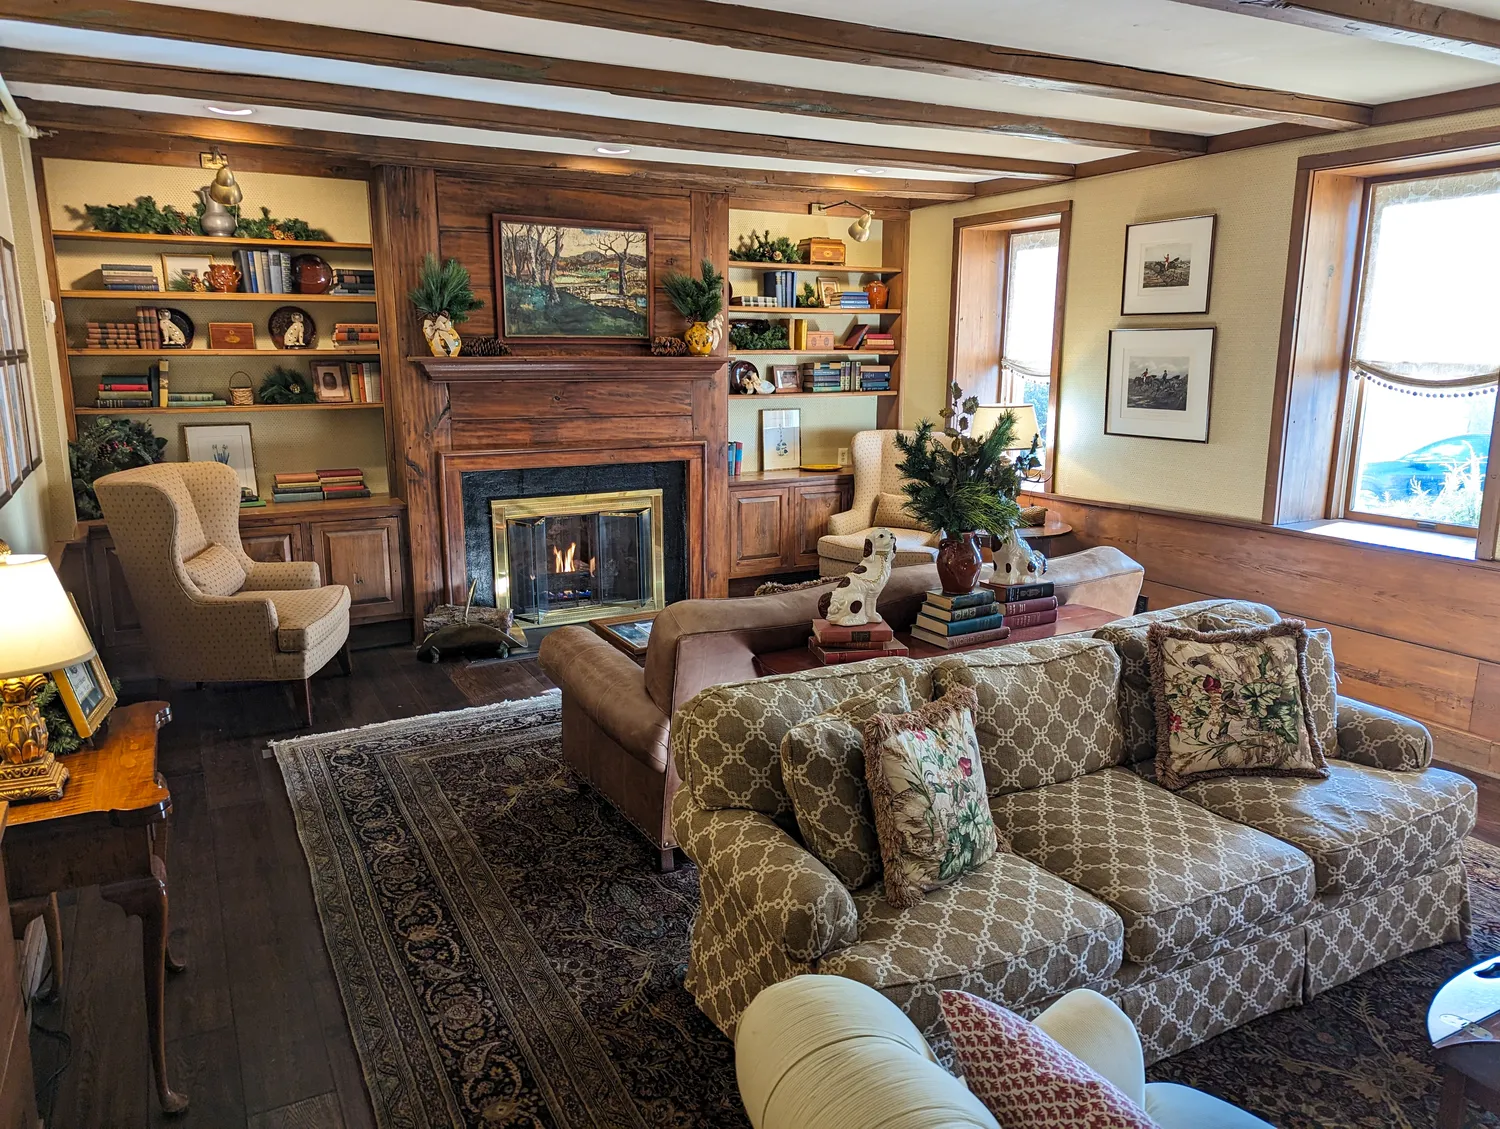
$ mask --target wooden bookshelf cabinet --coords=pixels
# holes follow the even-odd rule
[[[818,562],[817,543],[832,515],[847,510],[853,498],[853,480],[850,472],[815,472],[797,470],[747,473],[729,478],[730,511],[731,579],[756,577],[817,568]]]

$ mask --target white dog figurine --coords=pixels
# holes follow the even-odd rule
[[[864,543],[864,555],[860,564],[840,581],[835,588],[819,600],[819,616],[838,626],[852,627],[883,621],[876,607],[878,597],[890,578],[896,546],[894,535],[887,529],[882,528],[873,531]]]
[[[1011,529],[993,552],[994,562],[993,582],[1014,585],[1033,583],[1047,572],[1047,559],[1041,554],[1031,549],[1029,545],[1020,535],[1018,530]]]

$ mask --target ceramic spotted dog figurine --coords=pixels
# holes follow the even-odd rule
[[[864,544],[864,556],[860,564],[840,581],[836,587],[819,600],[819,615],[833,624],[852,627],[883,621],[876,607],[878,597],[890,578],[896,547],[895,537],[887,528],[875,529]]]
[[[1009,585],[1022,585],[1037,582],[1047,571],[1048,562],[1045,556],[1031,549],[1015,528],[1007,533],[993,553],[994,561],[993,583]]]

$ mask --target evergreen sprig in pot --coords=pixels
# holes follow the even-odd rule
[[[409,294],[409,298],[423,319],[422,328],[432,356],[449,357],[458,355],[462,347],[462,340],[456,326],[466,321],[472,311],[482,308],[483,302],[473,294],[469,272],[454,258],[441,265],[436,256],[429,253],[424,259],[418,284]]]
[[[700,265],[700,278],[676,272],[665,275],[662,284],[677,311],[691,323],[683,335],[690,354],[697,356],[706,356],[715,352],[722,338],[722,315],[724,303],[724,279],[709,259],[703,259]]]
[[[1015,418],[1006,412],[990,433],[980,438],[968,435],[972,416],[980,405],[973,396],[959,402],[960,388],[953,384],[941,434],[930,421],[922,420],[912,434],[898,433],[894,440],[902,456],[897,468],[904,479],[902,489],[907,498],[905,510],[925,528],[940,532],[936,565],[944,594],[959,595],[972,591],[983,563],[977,537],[981,531],[1001,537],[1020,523],[1020,509],[1015,500],[1020,487],[1020,475],[1014,463],[1005,456],[1013,441]]]

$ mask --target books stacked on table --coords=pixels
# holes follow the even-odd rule
[[[992,580],[982,582],[982,590],[994,592],[999,612],[1003,613],[1005,624],[1014,629],[1039,626],[1058,621],[1058,605],[1053,582],[1048,581],[1028,584],[1009,585],[998,584]]]
[[[286,472],[275,474],[273,482],[273,500],[279,503],[317,501],[324,500],[318,472]]]
[[[350,498],[362,498],[371,496],[362,471],[358,468],[344,468],[342,469],[321,469],[316,472],[318,483],[324,500],[338,500]]]
[[[891,364],[882,364],[858,363],[854,366],[859,391],[891,391]]]
[[[155,390],[149,377],[145,375],[118,375],[100,377],[95,406],[102,408],[149,408],[155,404]]]
[[[332,333],[332,343],[337,346],[355,346],[380,345],[380,331],[378,323],[339,323],[334,326]]]
[[[86,347],[92,349],[136,349],[141,348],[137,323],[133,322],[106,322],[90,320],[86,322]]]
[[[796,273],[790,270],[770,270],[762,273],[760,277],[761,296],[774,298],[776,306],[790,308],[796,306]]]
[[[862,347],[865,351],[885,353],[892,353],[896,351],[895,337],[888,331],[871,329],[864,335]]]
[[[298,292],[293,283],[292,255],[281,251],[244,249],[233,251],[234,262],[241,275],[240,289],[247,293],[288,294]]]
[[[334,268],[334,286],[328,293],[346,295],[362,295],[373,296],[375,292],[375,274],[373,269]]]
[[[906,646],[894,638],[894,633],[889,624],[882,621],[854,627],[835,625],[824,619],[814,619],[813,634],[808,641],[808,647],[815,658],[823,665],[833,665],[873,658],[906,656],[909,652]]]
[[[803,392],[837,392],[845,389],[844,365],[838,363],[828,362],[805,362],[799,365]]]
[[[976,646],[1003,640],[1011,634],[1003,613],[997,605],[997,593],[991,589],[982,587],[972,592],[958,595],[948,595],[939,590],[930,590],[911,630],[912,637],[945,649],[963,646]]]
[[[852,309],[867,310],[871,308],[869,296],[864,290],[842,290],[839,296],[841,309]]]
[[[143,264],[113,263],[103,263],[100,268],[100,273],[103,289],[113,291],[158,291],[160,287],[154,270],[151,266]]]

